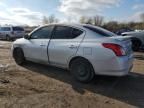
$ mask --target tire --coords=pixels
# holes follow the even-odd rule
[[[19,65],[23,65],[25,61],[24,53],[23,53],[22,49],[18,48],[17,48],[15,49],[14,50],[13,55],[15,62]]]
[[[141,46],[141,41],[137,39],[132,39],[132,47],[133,51],[139,51]]]
[[[90,82],[94,77],[95,75],[94,70],[91,64],[86,60],[82,58],[78,58],[80,59],[77,59],[73,61],[72,62],[70,65],[70,70],[71,74],[75,77],[75,79],[81,82],[86,83]]]
[[[6,35],[6,39],[7,41],[11,41],[11,40],[10,36]]]

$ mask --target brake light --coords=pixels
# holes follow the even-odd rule
[[[126,55],[126,53],[123,47],[119,45],[111,43],[103,43],[102,45],[106,48],[111,49],[116,55],[117,56],[122,56]]]

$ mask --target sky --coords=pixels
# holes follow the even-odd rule
[[[128,22],[132,21],[137,22],[141,21],[140,16],[144,11],[144,0],[0,0],[0,25],[8,24],[19,25],[38,25],[42,24],[42,20],[44,16],[46,16],[55,15],[60,21],[61,22],[69,22],[70,19],[73,22],[78,22],[78,19],[82,16],[94,16],[99,15],[104,17],[106,21],[111,21],[111,20],[115,21],[124,22]]]

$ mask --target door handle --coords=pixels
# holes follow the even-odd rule
[[[69,46],[70,50],[71,49],[77,48],[77,46],[73,45]]]

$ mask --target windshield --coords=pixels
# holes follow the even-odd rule
[[[100,35],[100,36],[109,37],[115,36],[117,35],[105,29],[99,27],[87,25],[85,26],[83,26],[83,27],[92,31]]]

